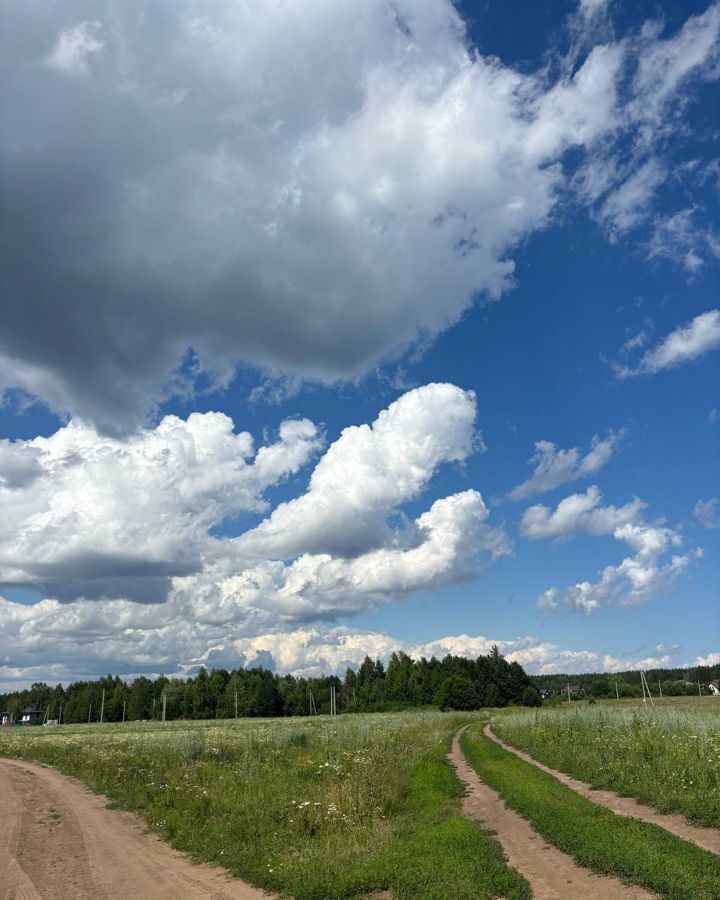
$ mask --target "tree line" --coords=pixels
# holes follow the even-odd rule
[[[575,675],[561,673],[541,676],[530,676],[533,682],[544,695],[561,694],[567,691],[567,685],[580,689],[572,693],[571,699],[598,698],[625,698],[642,697],[641,677],[639,670],[629,670],[612,674],[590,673]],[[685,668],[665,668],[649,669],[645,672],[652,692],[659,694],[661,689],[663,696],[696,696],[700,693],[707,694],[709,683],[720,679],[720,665]]]
[[[348,667],[344,679],[332,675],[308,678],[277,674],[263,667],[233,670],[200,668],[192,678],[138,677],[129,682],[111,674],[93,681],[78,681],[66,687],[35,683],[29,689],[0,696],[0,710],[10,712],[15,718],[27,706],[39,707],[49,719],[61,719],[62,723],[97,722],[102,714],[104,722],[161,719],[164,711],[166,720],[187,719],[224,719],[238,717],[297,716],[330,713],[331,689],[335,689],[337,712],[386,711],[425,706],[437,706],[443,709],[468,710],[487,706],[496,707],[511,704],[534,706],[542,704],[541,694],[519,663],[506,661],[495,646],[490,654],[473,660],[457,656],[415,660],[403,652],[393,653],[387,666],[367,656],[357,670]]]

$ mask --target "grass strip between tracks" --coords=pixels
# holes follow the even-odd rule
[[[678,839],[656,826],[619,816],[584,799],[551,777],[499,747],[483,735],[476,725],[463,735],[460,744],[470,763],[483,781],[500,794],[511,808],[527,819],[546,840],[574,857],[578,863],[600,873],[613,875],[642,886],[668,900],[717,900],[720,895],[720,858]]]

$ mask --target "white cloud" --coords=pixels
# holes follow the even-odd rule
[[[115,596],[162,600],[171,576],[199,570],[208,541],[208,529],[240,511],[264,511],[263,491],[304,466],[321,444],[316,427],[307,420],[287,420],[280,425],[278,442],[257,449],[249,432],[234,433],[232,419],[220,413],[193,414],[185,421],[169,415],[154,429],[141,431],[121,441],[98,433],[92,426],[74,421],[47,438],[0,443],[0,583],[39,587],[60,598]]]
[[[547,441],[539,441],[535,443],[535,452],[529,462],[535,464],[532,476],[509,493],[507,499],[519,501],[562,485],[596,473],[608,463],[623,438],[624,430],[615,432],[611,431],[603,440],[597,434],[592,439],[590,448],[584,456],[579,448],[558,449],[555,444]]]
[[[268,519],[238,539],[234,548],[244,556],[284,559],[296,556],[299,552],[324,553],[352,557],[387,543],[390,536],[386,518],[395,507],[418,496],[440,463],[464,460],[471,453],[474,437],[475,395],[448,384],[432,384],[408,392],[380,414],[374,424],[347,427],[319,462],[312,475],[308,491],[300,497],[279,505]]]
[[[695,505],[692,513],[705,528],[712,529],[720,528],[720,499],[716,498],[711,498],[707,500],[699,499]]]
[[[638,56],[638,65],[634,80],[636,96],[630,114],[636,115],[648,124],[641,134],[647,143],[654,139],[655,133],[663,128],[662,121],[667,105],[679,88],[691,75],[698,74],[706,78],[717,78],[717,64],[720,53],[718,38],[720,31],[720,5],[714,3],[703,13],[689,18],[678,32],[665,40],[658,40],[659,24],[647,23],[643,29]],[[664,127],[670,130],[672,126],[668,122]]]
[[[495,300],[513,284],[513,252],[528,236],[550,224],[558,205],[574,189],[567,149],[623,174],[626,144],[641,140],[645,160],[658,159],[653,135],[662,136],[690,80],[707,77],[716,55],[717,4],[665,40],[657,29],[597,44],[552,79],[549,66],[527,74],[469,49],[464,24],[450,0],[367,0],[361,4],[331,0],[300,0],[260,6],[191,0],[93,4],[93,19],[77,24],[75,4],[60,0],[39,16],[34,4],[19,2],[6,11],[7,29],[17,36],[0,63],[0,82],[8,87],[1,126],[6,216],[28,224],[12,233],[4,262],[6,319],[0,337],[0,390],[15,387],[110,431],[130,428],[168,394],[194,390],[189,347],[206,377],[226,383],[240,361],[288,378],[329,382],[358,376],[453,325],[473,302]],[[604,199],[612,183],[594,194],[619,227],[640,201]],[[600,2],[583,2],[582,13],[598,12]]]
[[[59,71],[70,73],[86,73],[88,69],[88,59],[102,51],[104,44],[99,35],[101,31],[101,24],[96,21],[84,21],[73,27],[62,30],[59,34],[55,46],[46,59],[47,65]]]
[[[720,665],[720,651],[715,653],[710,653],[705,656],[697,656],[693,665],[698,666],[713,666]]]
[[[402,516],[402,504],[419,498],[440,463],[462,461],[475,449],[475,397],[451,385],[434,384],[409,391],[381,413],[373,424],[347,428],[317,463],[305,493],[280,505],[258,525],[235,537],[217,537],[211,530],[242,511],[265,511],[264,491],[304,466],[319,447],[318,429],[308,420],[290,420],[281,424],[278,441],[255,450],[249,433],[234,433],[230,418],[214,413],[165,418],[156,429],[141,431],[123,441],[101,435],[92,427],[74,421],[50,437],[0,445],[0,585],[33,587],[45,593],[46,599],[32,605],[0,600],[0,658],[13,668],[29,671],[41,662],[41,647],[61,669],[87,657],[87,664],[124,669],[152,664],[168,670],[204,655],[212,647],[303,623],[327,620],[477,576],[485,563],[510,552],[506,534],[488,524],[488,508],[474,488],[439,499],[412,521]]]
[[[124,618],[109,633],[99,634],[90,622],[78,620],[67,629],[57,628],[51,601],[23,616],[24,608],[0,599],[0,622],[19,644],[18,663],[13,664],[0,657],[0,692],[41,680],[56,683],[107,674],[108,664],[127,678],[141,671],[153,674],[184,674],[201,664],[220,667],[264,665],[282,673],[308,677],[324,674],[344,675],[346,668],[356,668],[366,655],[387,661],[393,652],[404,651],[416,659],[457,655],[472,658],[489,653],[495,643],[508,660],[520,663],[528,672],[540,674],[618,671],[671,665],[673,650],[642,658],[631,656],[619,657],[594,651],[567,649],[529,635],[508,639],[463,634],[444,636],[425,642],[411,643],[381,632],[354,630],[346,626],[305,626],[288,630],[278,629],[248,636],[233,631],[181,624],[153,629],[146,622],[147,632],[140,644],[138,631],[128,628]],[[56,649],[55,655],[46,661],[42,649],[49,640]],[[183,656],[173,656],[180,639],[187,651]],[[31,641],[35,642],[36,655],[26,653]],[[129,638],[130,650],[123,646]],[[699,657],[696,665],[706,664]]]
[[[655,215],[653,222],[653,231],[648,244],[648,257],[652,259],[662,257],[672,260],[684,267],[690,275],[694,275],[704,267],[707,257],[720,257],[720,241],[712,229],[696,224],[697,210],[694,206],[667,215]]]
[[[590,511],[576,500],[567,515],[556,520],[550,514],[539,516],[538,536],[553,536],[560,532],[556,523],[566,524],[563,519],[573,528],[583,527],[587,530],[609,524],[614,520],[628,519],[614,527],[612,533],[614,538],[627,544],[635,554],[623,559],[620,564],[605,566],[598,582],[580,582],[562,591],[554,586],[542,593],[538,599],[538,606],[548,611],[564,609],[590,614],[605,606],[632,606],[644,603],[667,591],[703,552],[700,547],[683,555],[671,552],[682,545],[682,537],[678,531],[660,524],[649,525],[637,519],[642,505],[633,508],[633,503],[619,510],[612,507]],[[593,512],[598,512],[597,524],[593,522]],[[608,533],[602,529],[593,533]]]
[[[714,309],[698,315],[687,324],[679,327],[657,345],[646,352],[634,368],[623,365],[616,365],[615,370],[618,377],[623,378],[645,374],[651,374],[692,361],[720,347],[720,309]]]
[[[609,0],[579,0],[579,9],[584,18],[590,19],[602,12],[606,11],[609,4]]]
[[[449,654],[473,659],[489,653],[495,644],[510,662],[518,662],[530,673],[537,674],[596,672],[609,672],[669,665],[672,659],[671,653],[645,658],[617,657],[592,651],[563,649],[552,643],[530,636],[507,639],[493,639],[480,635],[472,636],[463,634],[440,637],[427,642],[411,644],[383,633],[371,632],[355,632],[345,627],[327,629],[307,628],[281,634],[269,634],[237,641],[232,652],[240,654],[247,664],[272,662],[280,671],[309,676],[331,672],[342,676],[347,666],[356,667],[366,655],[386,661],[392,653],[402,650],[415,659],[435,657],[442,658]]]
[[[651,205],[655,190],[662,184],[666,177],[666,173],[656,160],[652,159],[643,164],[606,197],[598,214],[599,219],[608,229],[613,241],[645,218]]]
[[[612,533],[621,526],[636,521],[647,504],[636,498],[620,508],[612,506],[601,506],[601,495],[599,489],[593,485],[583,494],[574,494],[562,499],[554,511],[543,505],[535,505],[525,510],[520,527],[523,536],[531,539],[552,538],[567,538],[582,531],[592,535],[606,535]]]

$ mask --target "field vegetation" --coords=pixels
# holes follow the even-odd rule
[[[672,835],[659,827],[620,816],[583,798],[547,774],[507,752],[483,735],[480,727],[474,727],[462,737],[461,744],[468,759],[483,781],[501,794],[508,805],[525,818],[548,841],[575,858],[577,862],[599,873],[612,875],[644,887],[665,900],[717,900],[720,881],[720,858]]]
[[[429,900],[502,897],[523,900],[531,896],[527,882],[505,864],[496,839],[460,814],[462,788],[445,758],[453,731],[461,724],[454,714],[418,713],[239,721],[228,723],[159,723],[0,730],[0,755],[41,761],[82,779],[94,790],[106,794],[117,806],[140,813],[154,832],[197,858],[220,864],[255,884],[310,900],[360,897],[371,891],[389,888],[397,899]]]
[[[664,812],[679,812],[695,823],[720,827],[720,698],[708,697],[656,701],[654,707],[635,704],[600,703],[592,705],[567,704],[531,713],[515,712],[501,716],[494,725],[495,732],[507,742],[548,765],[589,783],[596,788],[613,790],[625,796],[631,796]]]

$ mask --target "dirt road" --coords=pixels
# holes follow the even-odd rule
[[[154,836],[144,833],[140,820],[131,814],[106,808],[104,799],[87,791],[82,784],[51,769],[23,762],[0,759],[0,900],[184,900],[268,900],[269,895],[243,882],[230,878],[223,870],[193,863]]]
[[[517,869],[530,883],[535,900],[639,900],[650,900],[654,896],[642,888],[625,884],[615,878],[597,875],[577,865],[572,858],[546,842],[530,825],[527,821],[506,806],[501,796],[482,782],[466,760],[458,743],[462,730],[455,735],[449,757],[460,779],[468,789],[463,805],[464,814],[479,821],[485,826],[495,831],[511,866]]]
[[[692,825],[681,815],[661,813],[651,807],[642,804],[633,798],[623,797],[613,791],[593,789],[590,785],[549,767],[533,758],[526,753],[507,744],[495,735],[488,723],[484,730],[485,735],[504,749],[553,777],[577,793],[594,803],[605,807],[620,815],[636,819],[659,826],[678,837],[716,854],[720,854],[720,829]]]

